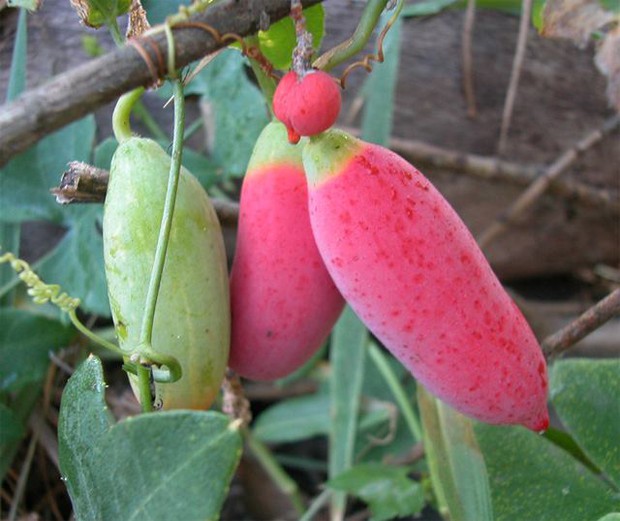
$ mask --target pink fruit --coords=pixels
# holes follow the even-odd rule
[[[288,131],[289,142],[294,144],[298,142],[301,136],[313,136],[326,130],[334,124],[339,114],[341,107],[341,96],[340,89],[335,80],[328,74],[322,71],[312,70],[301,78],[293,71],[288,72],[281,80],[276,89],[273,100],[273,109],[276,116],[286,127]]]
[[[494,274],[472,236],[450,205],[421,173],[397,155],[382,147],[360,141],[340,131],[330,131],[313,139],[304,147],[303,160],[309,183],[309,206],[312,229],[320,252],[338,289],[364,323],[428,390],[459,411],[482,421],[497,424],[522,424],[537,432],[548,427],[546,363],[531,329]]]
[[[329,276],[315,244],[310,225],[307,204],[307,187],[301,160],[301,148],[288,144],[284,125],[273,122],[265,128],[257,141],[242,188],[236,250],[231,276],[232,341],[229,365],[242,376],[256,380],[272,380],[289,374],[308,360],[326,338],[345,304]]]

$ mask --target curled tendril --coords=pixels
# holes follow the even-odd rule
[[[0,257],[0,264],[9,262],[13,270],[17,273],[19,278],[28,286],[28,294],[32,297],[34,302],[38,304],[43,304],[50,302],[66,313],[74,312],[80,304],[80,299],[71,297],[66,293],[61,291],[61,286],[54,284],[47,284],[43,282],[26,261],[18,258],[9,251]]]
[[[45,284],[27,262],[17,257],[11,251],[0,256],[0,264],[8,262],[13,270],[17,273],[19,278],[28,286],[28,293],[36,304],[43,304],[50,302],[69,315],[72,322],[78,330],[96,343],[126,357],[131,356],[131,352],[123,351],[117,346],[93,333],[81,323],[76,314],[76,310],[80,304],[80,299],[71,297],[65,292],[61,292],[61,287],[56,284]],[[180,379],[182,375],[182,370],[178,361],[175,357],[158,353],[149,348],[135,350],[141,355],[141,361],[151,367],[154,381],[164,383],[172,383]]]
[[[344,89],[348,75],[354,70],[361,67],[365,69],[367,72],[371,72],[373,68],[373,62],[383,63],[384,59],[383,44],[386,36],[390,29],[396,21],[400,13],[403,4],[401,0],[395,12],[386,23],[379,35],[377,41],[377,52],[367,55],[361,60],[355,62],[346,67],[339,80],[340,85]]]

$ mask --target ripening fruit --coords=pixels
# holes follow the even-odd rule
[[[156,404],[165,409],[207,409],[217,396],[227,363],[230,335],[229,287],[225,251],[219,223],[210,201],[201,185],[186,169],[182,168],[163,275],[155,313],[152,346],[154,351],[176,357],[182,367],[182,377],[174,383],[155,383]],[[130,351],[139,344],[146,297],[152,269],[167,188],[170,157],[155,141],[132,137],[120,144],[113,158],[104,209],[103,232],[105,269],[112,315],[121,348]],[[138,399],[137,377],[130,374],[130,382]]]
[[[301,148],[287,144],[286,130],[280,122],[269,123],[258,138],[242,187],[236,251],[231,274],[232,339],[229,366],[244,377],[256,380],[273,380],[291,373],[309,359],[325,339],[343,308],[344,302],[329,276],[317,249],[310,226],[307,203],[307,187],[301,160]]]
[[[400,157],[385,148],[360,141],[340,131],[330,131],[311,140],[304,148],[303,159],[309,182],[309,208],[312,227],[319,250],[336,285],[363,322],[427,389],[459,411],[485,422],[497,424],[521,424],[535,431],[545,430],[549,424],[546,404],[547,368],[539,346],[525,319],[502,287],[472,236],[450,205],[422,174]]]
[[[330,128],[335,122],[340,112],[341,106],[341,97],[340,88],[334,79],[328,73],[318,70],[310,70],[301,78],[293,71],[288,72],[280,81],[276,89],[273,100],[273,108],[275,116],[286,126],[290,143],[295,144],[300,141],[300,136],[313,136]]]

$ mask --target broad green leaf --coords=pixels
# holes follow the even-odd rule
[[[590,460],[570,434],[562,430],[551,427],[544,432],[543,436],[550,441],[570,454],[588,468],[595,473],[600,473],[599,468]]]
[[[332,374],[330,378],[330,406],[331,426],[329,438],[329,477],[334,477],[351,467],[353,463],[357,427],[368,337],[368,331],[348,305],[343,312],[333,331],[332,338],[330,356]],[[343,493],[332,497],[332,506],[335,511],[343,511],[346,497]]]
[[[73,329],[56,321],[21,310],[9,308],[1,308],[0,313],[0,391],[15,391],[26,385],[43,380],[49,364],[49,353],[54,351],[66,345],[75,333]]]
[[[362,118],[362,136],[364,140],[383,145],[387,145],[392,129],[395,88],[398,79],[402,17],[399,17],[389,31],[384,41],[384,48],[385,62],[374,64],[374,69],[367,79],[363,89],[365,100]],[[385,23],[392,14],[388,12],[381,16]]]
[[[93,162],[95,166],[102,169],[109,170],[111,166],[111,162],[114,154],[118,146],[118,143],[114,137],[109,137],[98,143],[94,150],[93,156],[94,160]]]
[[[19,14],[13,49],[6,99],[7,102],[14,100],[20,94],[25,90],[26,84],[27,56],[27,11],[22,10]]]
[[[304,440],[314,436],[326,436],[330,433],[331,421],[329,410],[330,397],[326,390],[320,390],[316,393],[308,396],[290,398],[273,405],[261,413],[256,420],[253,431],[255,438],[267,443],[283,443]],[[359,430],[362,436],[368,431],[380,425],[387,425],[390,419],[390,412],[381,402],[366,402],[361,413],[359,424]]]
[[[550,396],[556,410],[566,428],[591,460],[620,488],[620,360],[586,360],[571,359],[555,362],[551,374]]]
[[[182,164],[199,180],[205,189],[220,181],[222,176],[222,169],[210,159],[188,147],[183,148]],[[99,168],[109,170],[111,165],[111,161],[118,144],[115,138],[109,137],[97,145],[94,154],[94,164]],[[169,143],[158,142],[163,148],[167,148]]]
[[[418,2],[414,4],[408,5],[403,8],[401,14],[402,17],[408,17],[427,16],[436,14],[449,7],[457,4],[459,0],[428,0],[426,1]]]
[[[20,440],[24,433],[24,427],[19,419],[11,409],[2,403],[0,403],[0,447],[4,447],[17,441]]]
[[[611,513],[604,516],[598,520],[596,521],[620,521],[620,513],[614,513]]]
[[[315,395],[292,398],[274,405],[263,412],[258,416],[253,429],[254,436],[264,442],[273,443],[279,443],[297,441],[318,435],[328,434],[330,426],[329,410],[330,396],[324,392],[319,392]]]
[[[142,4],[147,13],[147,18],[150,24],[153,25],[163,23],[167,17],[177,12],[180,6],[189,6],[193,0],[142,0]]]
[[[434,489],[437,496],[442,514],[448,514],[453,521],[483,520],[494,521],[488,475],[484,459],[475,437],[472,421],[449,407],[429,394],[423,387],[418,385],[418,399],[424,427],[424,444]]]
[[[228,49],[221,53],[191,81],[185,90],[186,95],[197,94],[201,96],[201,102],[208,104],[212,117],[212,125],[208,129],[214,133],[211,140],[213,145],[210,158],[225,176],[243,176],[256,140],[269,119],[264,98],[256,86],[249,81],[246,71],[247,60],[236,50]]]
[[[105,277],[103,257],[103,244],[101,230],[102,207],[98,205],[76,205],[64,209],[66,213],[65,218],[69,220],[71,227],[57,246],[42,262],[39,269],[40,276],[47,283],[59,284],[64,292],[81,300],[80,309],[103,316],[110,316]]]
[[[16,98],[26,87],[27,51],[27,11],[21,10],[19,14],[13,49],[6,99],[8,103]],[[19,223],[0,223],[0,247],[5,251],[10,251],[17,255],[19,254],[21,227]],[[0,265],[0,289],[14,278],[14,273],[9,265]],[[13,290],[0,298],[0,305],[5,306],[13,305],[15,294]],[[0,190],[2,190],[2,173],[0,169]],[[3,206],[0,202],[0,210]],[[0,213],[0,221],[2,221],[2,217]]]
[[[581,521],[598,518],[620,508],[620,501],[615,491],[589,471],[571,456],[542,437],[521,427],[499,427],[479,423],[475,425],[476,436],[483,453],[490,479],[495,521],[522,521],[528,519],[539,521]]]
[[[532,6],[532,10],[531,15],[532,23],[537,30],[537,31],[542,32],[544,23],[543,14],[547,0],[533,0]]]
[[[612,12],[617,14],[620,13],[620,2],[617,1],[619,0],[598,0],[601,6],[605,9]]]
[[[1,221],[14,223],[28,220],[32,221],[45,220],[59,223],[63,221],[65,212],[50,193],[50,189],[58,185],[62,173],[70,161],[83,161],[88,162],[92,149],[95,131],[95,124],[93,116],[88,116],[54,133],[40,141],[32,148],[12,159],[0,173],[0,195]]]
[[[26,9],[30,11],[34,11],[38,10],[41,4],[42,0],[7,0],[7,6],[16,8],[19,7]]]
[[[9,411],[5,410],[0,417],[0,430],[7,429],[2,435],[0,442],[0,479],[4,480],[7,471],[11,465],[20,446],[21,442],[21,435],[16,437],[16,430],[21,428],[21,432],[25,434],[27,422],[36,404],[39,400],[42,388],[42,382],[38,382],[24,386],[16,392],[11,394]],[[8,401],[8,396],[4,393],[0,393],[1,398]]]
[[[131,5],[131,0],[80,0],[80,8],[76,10],[84,23],[92,27],[99,27],[102,25],[115,23],[116,18],[121,15],[127,13]]]
[[[290,68],[292,61],[292,55],[296,42],[294,23],[290,17],[286,17],[271,25],[267,31],[259,31],[259,39],[260,49],[269,61],[273,64],[276,69],[285,70]],[[319,50],[324,34],[324,10],[323,6],[319,4],[303,10],[306,21],[306,28],[311,34],[313,38],[313,47]]]
[[[69,489],[76,518],[85,521],[107,519],[139,520],[202,519],[217,519],[241,452],[241,437],[236,426],[232,425],[228,417],[218,413],[198,411],[174,411],[145,414],[111,425],[103,397],[105,386],[99,360],[91,356],[69,380],[62,400],[59,421],[59,453],[62,473]]]
[[[368,463],[355,466],[341,474],[329,480],[326,484],[329,488],[346,492],[360,498],[367,503],[372,514],[371,521],[381,521],[393,519],[397,517],[414,516],[419,515],[425,503],[423,490],[420,484],[406,477],[409,469],[400,467],[391,467],[375,463]]]

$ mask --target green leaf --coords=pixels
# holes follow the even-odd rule
[[[91,356],[69,380],[62,400],[59,421],[59,453],[62,473],[67,484],[74,508],[75,518],[85,521],[107,519],[139,520],[200,519],[217,519],[241,452],[241,437],[236,426],[231,425],[229,418],[219,413],[198,411],[175,411],[145,414],[111,425],[103,397],[105,388],[100,361]]]
[[[101,25],[114,23],[117,17],[128,12],[131,5],[131,0],[80,0],[81,8],[78,12],[84,23],[92,27],[100,27]]]
[[[56,321],[21,310],[8,308],[1,308],[0,313],[0,361],[0,391],[16,391],[29,384],[43,380],[49,364],[49,353],[67,345],[71,338],[75,333],[73,329]]]
[[[424,444],[434,489],[437,496],[442,514],[449,512],[450,519],[457,521],[474,520],[478,521],[494,521],[488,475],[484,459],[475,437],[472,421],[444,404],[438,399],[430,395],[422,386],[418,385],[418,401],[423,421],[424,433]]]
[[[142,4],[147,13],[147,18],[150,24],[153,25],[159,24],[165,22],[166,18],[174,13],[178,12],[180,6],[189,6],[192,2],[192,0],[167,0],[163,1],[159,0],[142,0]]]
[[[533,0],[532,6],[531,17],[532,23],[539,33],[543,30],[544,23],[543,14],[547,0]]]
[[[532,519],[538,521],[581,521],[598,518],[619,508],[620,502],[611,488],[568,454],[542,437],[521,427],[500,427],[476,423],[475,430],[478,441],[484,455],[490,479],[495,521],[519,521]]]
[[[356,466],[330,480],[325,484],[332,489],[347,492],[361,499],[367,503],[372,514],[372,521],[382,521],[407,516],[418,516],[424,506],[424,494],[421,485],[407,477],[408,469],[399,467],[390,467],[376,463],[369,463]]]
[[[315,394],[307,396],[291,398],[280,402],[268,408],[259,415],[254,424],[253,433],[256,438],[266,443],[284,443],[304,440],[314,436],[329,435],[331,424],[331,420],[329,411],[330,397],[326,389],[320,389]],[[362,432],[373,428],[389,421],[389,410],[379,402],[374,401],[366,403],[359,422],[359,431]]]
[[[605,515],[597,521],[620,521],[620,513],[615,513],[616,512]]]
[[[16,98],[26,88],[27,46],[27,11],[21,10],[19,14],[13,49],[6,99],[7,103]],[[21,226],[17,223],[0,223],[0,247],[6,251],[10,251],[17,255],[19,251],[21,232]],[[14,272],[9,265],[0,265],[0,289],[14,278]],[[13,305],[15,294],[12,290],[0,298],[0,305],[5,306]],[[0,169],[0,194],[3,188],[2,173]],[[0,201],[0,209],[3,206]]]
[[[41,4],[42,0],[7,0],[7,7],[19,8],[23,8],[33,12],[39,9]]]
[[[243,176],[256,140],[269,119],[264,99],[257,87],[249,81],[246,71],[246,60],[237,50],[227,49],[221,53],[191,81],[185,90],[186,95],[197,94],[201,96],[201,102],[208,104],[212,117],[212,124],[208,129],[214,133],[212,137],[212,152],[210,158],[225,176]],[[163,97],[167,94],[161,88]]]
[[[560,418],[573,437],[592,461],[620,488],[620,360],[585,360],[572,359],[559,361],[554,364],[551,376],[550,397]]]
[[[332,373],[330,379],[330,406],[331,426],[329,440],[329,476],[334,477],[352,466],[354,453],[362,384],[366,357],[366,348],[368,340],[368,331],[348,305],[344,310],[333,331],[330,355]],[[345,495],[340,493],[332,498],[333,509],[344,511]]]
[[[3,210],[0,219],[5,222],[14,222],[45,220],[59,223],[63,221],[65,212],[50,193],[50,189],[58,184],[61,175],[70,161],[89,161],[95,133],[95,122],[93,116],[88,116],[54,133],[40,141],[32,148],[12,159],[0,173],[0,206]]]
[[[281,443],[297,441],[318,435],[328,434],[330,425],[329,410],[330,396],[325,392],[320,392],[314,395],[292,398],[274,405],[262,412],[255,422],[253,430],[255,437],[266,443]]]
[[[11,409],[0,402],[0,447],[4,447],[17,441],[20,440],[23,435],[25,430],[23,425],[19,419]]]
[[[72,297],[81,298],[80,309],[92,313],[106,317],[110,316],[105,277],[103,255],[103,244],[101,232],[102,206],[98,205],[85,205],[67,208],[65,218],[69,220],[71,227],[57,246],[41,263],[38,271],[44,282],[58,284]]]
[[[368,78],[363,88],[365,100],[362,118],[362,136],[364,140],[387,146],[392,130],[394,99],[396,84],[398,79],[402,17],[399,17],[389,31],[384,41],[384,48],[385,62],[375,64],[373,72]],[[392,13],[382,15],[386,22]]]
[[[617,1],[619,0],[599,0],[599,2],[603,8],[607,10],[617,14],[620,13],[620,2]]]
[[[259,41],[260,49],[269,61],[273,64],[276,69],[287,70],[290,68],[292,61],[292,54],[296,44],[296,40],[294,24],[290,17],[286,17],[271,25],[267,31],[259,31]],[[312,34],[313,40],[313,46],[316,51],[320,48],[324,33],[324,9],[322,5],[316,5],[303,10],[306,21],[306,29]]]
[[[401,14],[402,17],[412,17],[427,16],[437,14],[447,8],[456,4],[460,0],[427,0],[403,7]]]

